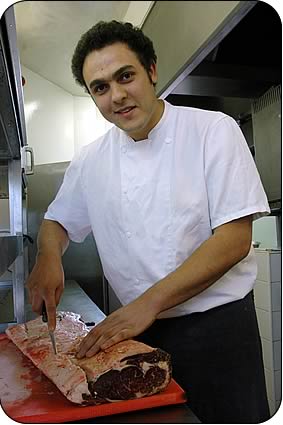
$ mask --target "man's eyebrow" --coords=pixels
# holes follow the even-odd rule
[[[113,79],[117,78],[120,75],[124,72],[128,70],[130,70],[134,68],[132,65],[126,65],[121,67],[113,73],[112,78]],[[95,79],[91,81],[89,85],[90,89],[94,88],[92,87],[102,84],[104,84],[108,81],[104,79]]]

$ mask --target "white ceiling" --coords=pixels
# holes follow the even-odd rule
[[[113,19],[132,22],[134,25],[141,26],[146,16],[155,2],[148,1],[50,1],[24,1],[14,4],[14,9],[16,22],[18,46],[21,64],[74,95],[85,96],[84,89],[75,83],[71,71],[71,58],[76,45],[81,35],[100,20],[109,20]]]

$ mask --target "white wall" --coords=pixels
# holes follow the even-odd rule
[[[90,97],[80,97],[74,96],[42,77],[22,65],[22,73],[26,81],[23,89],[24,93],[25,113],[28,145],[34,149],[35,165],[71,161],[75,153],[79,151],[81,147],[93,141],[102,135],[113,125],[104,119]]]
[[[80,97],[74,96],[74,149],[75,153],[79,151],[81,147],[93,141],[105,133],[109,129],[114,125],[105,120],[101,114],[91,98],[85,97]]]
[[[28,145],[34,149],[35,165],[67,161],[72,159],[74,152],[74,134],[73,111],[73,96],[54,84],[45,79],[23,66],[22,67],[22,73],[26,81],[23,89],[24,93],[25,113],[27,129],[27,137]]]

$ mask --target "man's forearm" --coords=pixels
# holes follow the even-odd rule
[[[56,307],[59,303],[64,287],[64,273],[62,265],[62,256],[68,246],[69,241],[67,233],[63,227],[57,222],[49,220],[43,220],[39,231],[37,240],[38,246],[37,258],[34,266],[28,278],[26,286],[28,290],[29,300],[32,305],[32,310],[38,314],[42,314],[42,303],[45,302],[47,312],[49,329],[54,330],[56,326]]]
[[[38,247],[38,256],[42,255],[55,256],[61,258],[67,248],[69,244],[69,239],[66,230],[57,222],[49,220],[43,220],[39,232],[37,241]]]
[[[232,267],[245,257],[248,253],[251,245],[251,222],[248,217],[233,223],[229,223],[217,232],[216,232],[206,241],[180,266],[173,272],[158,282],[141,296],[145,302],[149,302],[155,310],[159,313],[182,303],[200,293],[214,283]]]

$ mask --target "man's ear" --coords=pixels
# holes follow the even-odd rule
[[[152,83],[155,84],[157,83],[157,76],[158,78],[157,72],[157,68],[156,63],[152,63],[149,70],[149,75]]]

